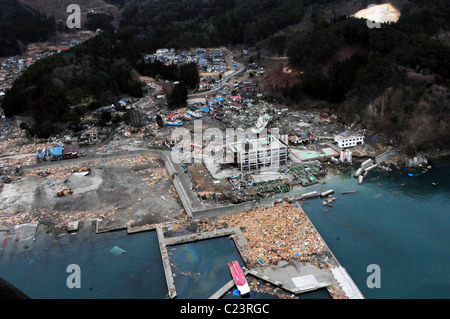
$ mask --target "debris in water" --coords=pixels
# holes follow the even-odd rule
[[[127,251],[117,246],[115,246],[109,251],[112,253],[118,256],[119,256],[124,252],[125,252]]]

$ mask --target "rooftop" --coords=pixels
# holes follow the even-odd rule
[[[357,136],[361,136],[361,134],[355,132],[345,131],[343,132],[342,132],[336,135],[339,136],[344,137]]]
[[[262,151],[277,148],[287,147],[283,143],[276,138],[275,137],[269,138],[271,137],[268,138],[256,139],[245,141],[236,142],[232,144],[231,145],[232,150],[238,152],[257,151]],[[245,146],[248,142],[249,146],[249,148],[247,151]]]

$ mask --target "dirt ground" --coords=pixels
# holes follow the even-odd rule
[[[6,184],[0,195],[0,228],[19,223],[32,222],[37,222],[60,227],[65,226],[68,221],[82,221],[88,219],[102,219],[99,223],[99,231],[126,227],[127,223],[136,226],[166,222],[185,218],[184,209],[173,185],[172,180],[162,160],[156,157],[146,156],[137,156],[94,163],[90,163],[90,173],[86,176],[71,173],[71,167],[60,166],[51,174],[46,177],[39,177],[36,171],[27,172],[22,178],[14,183]],[[56,196],[58,192],[68,188],[72,189],[74,194],[61,197]]]
[[[209,194],[213,194],[216,192],[224,192],[233,190],[230,184],[225,181],[220,181],[220,183],[214,184],[214,180],[206,167],[203,163],[199,164],[193,164],[188,167],[189,172],[196,186],[196,191],[200,194],[204,193]]]

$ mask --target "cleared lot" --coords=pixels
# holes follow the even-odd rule
[[[79,165],[67,165],[62,162],[60,166],[42,170],[27,171],[21,179],[11,184],[5,184],[0,196],[0,227],[27,222],[37,222],[57,226],[65,226],[67,222],[76,220],[80,221],[92,218],[103,219],[99,224],[99,231],[125,227],[128,222],[133,226],[166,222],[173,220],[184,219],[186,216],[169,174],[162,160],[154,156],[135,156],[105,161],[84,163]],[[90,173],[85,176],[81,174],[72,173],[72,170],[81,167],[90,168]],[[65,189],[70,189],[74,192],[58,198],[57,193]],[[47,172],[46,177],[41,177],[43,172]]]

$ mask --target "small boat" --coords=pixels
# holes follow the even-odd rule
[[[188,110],[187,113],[187,115],[189,115],[195,118],[202,118],[202,116],[198,113]]]
[[[250,289],[244,274],[238,262],[234,261],[227,264],[238,289],[241,295],[245,295],[249,293]]]
[[[178,120],[176,121],[166,121],[165,124],[171,126],[179,126],[183,125],[183,122]]]

